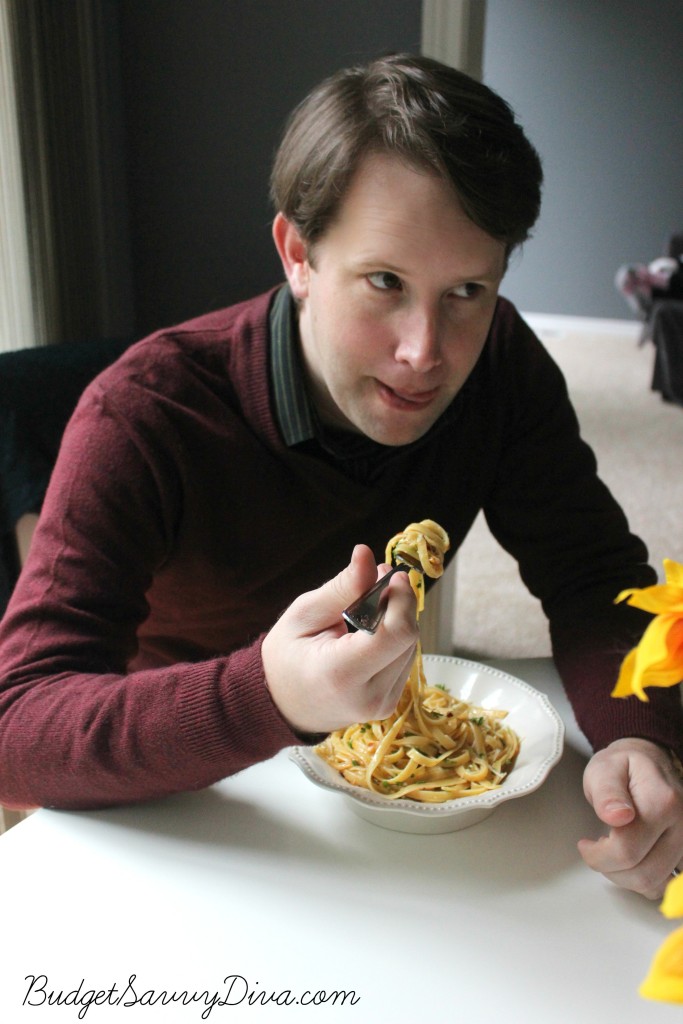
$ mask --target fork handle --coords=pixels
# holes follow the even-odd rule
[[[360,630],[370,634],[374,634],[384,616],[388,599],[386,593],[386,589],[393,575],[398,572],[409,572],[412,567],[406,564],[399,564],[392,568],[359,598],[345,609],[342,614],[350,632]]]

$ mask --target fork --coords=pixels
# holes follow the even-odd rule
[[[396,554],[394,558],[394,566],[368,590],[341,613],[350,632],[359,630],[371,634],[375,633],[384,616],[388,599],[386,593],[386,589],[392,577],[398,572],[409,572],[412,568],[423,574],[424,570],[418,561],[407,555]]]

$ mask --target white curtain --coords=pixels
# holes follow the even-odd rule
[[[478,79],[482,78],[484,28],[485,24],[486,0],[423,0],[422,13],[422,52],[426,55],[439,60]]]
[[[28,258],[32,319],[25,313],[27,284],[8,284],[19,322],[2,329],[6,348],[117,337],[128,334],[130,316],[124,158],[117,92],[120,84],[116,54],[117,35],[110,8],[103,0],[0,0],[4,46],[2,54],[3,74],[12,91],[1,90],[9,111],[0,129],[2,147],[11,148],[13,162],[3,160],[2,177],[11,191],[8,202],[16,224],[1,229],[9,263],[19,272]]]
[[[0,352],[34,345],[36,338],[33,310],[24,190],[23,186],[12,46],[8,0],[0,0]]]

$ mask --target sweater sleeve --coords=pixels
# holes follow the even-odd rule
[[[506,438],[492,494],[485,511],[493,534],[518,561],[524,582],[541,603],[549,621],[553,655],[579,725],[595,750],[621,737],[635,736],[650,739],[683,755],[683,715],[679,688],[651,691],[649,702],[611,697],[623,656],[637,643],[650,617],[614,600],[622,589],[651,585],[657,576],[647,562],[647,551],[642,541],[631,533],[623,511],[598,476],[595,455],[580,436],[578,423],[561,372],[529,329],[519,320],[513,338],[515,348],[504,355],[510,367],[505,394],[499,399],[507,414]]]
[[[145,596],[155,571],[168,556],[182,513],[182,493],[170,445],[160,446],[152,431],[133,429],[125,416],[117,415],[94,386],[88,390],[68,427],[27,562],[0,628],[0,801],[6,805],[89,808],[158,797],[180,791],[201,788],[272,755],[285,746],[299,742],[271,700],[261,664],[261,635],[243,648],[207,660],[128,670],[137,650],[137,629],[149,613]]]

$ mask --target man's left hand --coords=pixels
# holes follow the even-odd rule
[[[602,873],[616,884],[654,899],[661,897],[674,868],[683,868],[683,787],[668,752],[651,741],[627,737],[614,742],[593,756],[584,772],[584,793],[600,820],[610,828],[608,834],[596,840],[583,839],[578,842],[579,852],[588,866]]]

